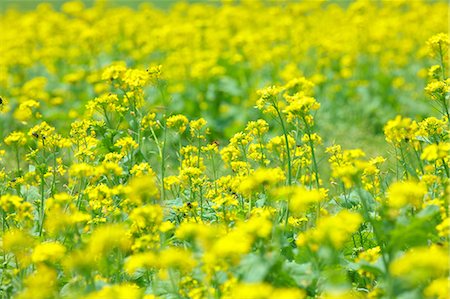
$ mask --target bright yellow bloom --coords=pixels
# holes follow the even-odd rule
[[[35,263],[52,262],[56,262],[63,258],[66,251],[66,248],[61,244],[57,242],[46,242],[44,243],[38,244],[35,248],[32,255],[32,261]]]
[[[128,137],[124,137],[117,140],[114,145],[120,148],[121,148],[122,152],[124,152],[125,153],[137,148],[138,146],[138,144],[134,141],[132,137],[126,136]]]
[[[434,100],[439,100],[445,98],[446,94],[450,92],[450,87],[447,81],[431,81],[425,88],[426,93]]]
[[[189,121],[186,116],[179,114],[178,115],[174,115],[169,117],[166,121],[167,127],[171,128],[175,128],[180,134],[184,133],[189,122]]]
[[[407,142],[413,139],[415,133],[417,129],[417,124],[409,118],[403,118],[400,116],[398,116],[393,120],[388,121],[384,128],[384,133],[387,141],[395,146],[397,146],[403,141]]]
[[[411,181],[404,181],[400,182],[396,182],[390,185],[388,192],[388,205],[392,208],[398,209],[408,205],[418,208],[422,205],[425,195],[427,191],[424,185]]]
[[[19,131],[15,131],[8,135],[4,140],[5,144],[10,145],[12,144],[23,145],[27,142],[26,137],[24,133]]]
[[[132,299],[142,299],[144,290],[133,284],[121,284],[119,285],[110,285],[104,286],[101,290],[93,292],[84,297],[87,299],[119,299],[123,298]]]
[[[441,143],[437,144],[431,144],[424,148],[423,152],[420,156],[422,160],[431,161],[435,161],[439,159],[449,158],[450,156],[450,143]]]
[[[124,266],[125,271],[129,274],[131,274],[135,273],[137,269],[144,268],[148,269],[152,268],[156,268],[159,263],[159,260],[156,254],[152,252],[146,252],[144,253],[134,254],[128,258]]]
[[[432,281],[425,289],[424,291],[424,295],[430,298],[445,299],[449,298],[450,296],[450,281],[448,277],[443,277]]]
[[[156,179],[153,175],[149,174],[150,175],[138,176],[133,178],[129,183],[127,187],[127,193],[130,200],[133,204],[138,205],[149,202],[159,199],[159,190],[156,184]]]
[[[444,57],[448,50],[450,44],[450,40],[448,34],[444,33],[440,33],[431,37],[427,42],[427,44],[429,48],[432,55],[433,56],[435,57],[442,54]]]
[[[40,299],[53,298],[57,296],[57,272],[56,270],[42,264],[37,267],[36,271],[27,277],[24,281],[26,288],[21,292],[20,292],[16,298],[22,299],[33,298]]]
[[[296,213],[301,213],[306,212],[309,207],[314,204],[318,204],[325,199],[326,194],[325,193],[315,189],[309,190],[303,187],[295,187],[292,198],[290,199],[289,206],[290,210]]]
[[[298,235],[296,242],[297,246],[310,246],[313,250],[317,250],[320,246],[324,246],[328,244],[338,249],[341,248],[350,237],[359,227],[363,219],[360,214],[350,212],[346,210],[342,210],[336,215],[323,218],[320,218],[316,228],[309,230],[302,234]]]
[[[409,250],[403,255],[393,261],[390,267],[390,270],[393,275],[405,280],[412,284],[416,285],[427,281],[432,278],[437,278],[445,276],[448,276],[448,272],[450,268],[449,263],[448,248],[442,247],[435,245],[428,247],[413,248]]]
[[[240,191],[245,194],[251,194],[251,193],[259,190],[263,187],[269,188],[274,186],[281,182],[285,181],[286,178],[284,172],[279,168],[260,168],[255,171],[249,176],[243,180],[240,186]]]

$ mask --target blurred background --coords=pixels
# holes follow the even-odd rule
[[[361,147],[372,155],[386,147],[383,134],[383,125],[398,114],[419,118],[436,114],[423,90],[428,78],[427,68],[437,63],[427,56],[426,41],[431,35],[448,31],[448,3],[444,1],[169,1],[86,1],[79,2],[51,1],[8,1],[1,1],[0,95],[8,101],[8,114],[2,117],[0,138],[6,136],[11,130],[29,127],[43,117],[61,130],[69,129],[67,119],[82,118],[88,100],[111,90],[108,83],[101,80],[101,72],[112,63],[124,63],[127,67],[145,69],[151,66],[162,65],[166,102],[155,88],[149,86],[147,102],[157,111],[167,114],[183,113],[190,118],[204,117],[212,128],[212,140],[225,140],[244,128],[246,122],[262,116],[254,107],[258,89],[274,84],[283,84],[294,78],[304,76],[315,83],[315,96],[322,105],[316,116],[316,126],[326,145],[336,142],[347,148]],[[27,119],[17,119],[14,114],[30,98],[40,102]],[[280,132],[276,122],[271,122],[274,136]]]

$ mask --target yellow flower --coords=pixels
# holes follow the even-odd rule
[[[21,292],[20,292],[16,298],[23,299],[31,298],[42,299],[49,298],[53,298],[57,296],[57,271],[47,266],[41,264],[37,267],[36,271],[24,279],[25,289]]]
[[[441,55],[444,57],[448,50],[450,44],[450,40],[448,34],[444,33],[438,33],[440,34],[433,35],[427,42],[427,44],[429,48],[432,55],[432,56],[437,57],[435,56]]]
[[[127,187],[127,194],[129,198],[132,203],[138,206],[144,203],[147,203],[159,199],[159,190],[156,184],[156,179],[153,175],[149,174],[150,175],[137,176],[131,179]]]
[[[128,250],[131,246],[130,241],[127,236],[127,232],[124,227],[116,224],[109,224],[107,225],[98,227],[91,235],[89,241],[85,254],[90,256],[93,258],[101,258],[103,257],[115,249],[119,250],[124,251]]]
[[[320,245],[327,245],[327,242],[337,249],[342,248],[346,241],[359,227],[362,221],[361,215],[356,213],[345,210],[343,210],[333,216],[329,216],[324,218],[320,218],[317,227],[298,235],[296,242],[297,246],[302,246],[309,245],[313,250],[317,250]]]
[[[141,130],[144,130],[152,128],[157,126],[158,123],[155,121],[156,115],[155,113],[149,113],[143,117],[141,121]]]
[[[152,66],[147,69],[146,70],[146,71],[148,75],[151,79],[159,79],[161,77],[162,71],[162,65],[158,65],[156,66]]]
[[[121,78],[126,87],[127,88],[132,90],[146,86],[148,83],[150,78],[148,73],[146,71],[135,69],[127,69]]]
[[[130,220],[132,221],[131,230],[137,232],[141,231],[145,231],[149,232],[152,231],[156,231],[159,227],[163,220],[163,214],[161,206],[157,205],[148,205],[144,206],[140,206],[132,210],[129,216]]]
[[[22,121],[26,121],[30,119],[32,115],[33,111],[31,110],[34,108],[38,108],[40,105],[40,103],[34,100],[28,100],[26,101],[21,103],[18,108],[14,112],[14,116],[17,120]]]
[[[437,230],[440,237],[445,238],[449,236],[450,234],[450,217],[446,217],[441,223],[436,226],[436,230]]]
[[[391,263],[390,270],[393,275],[401,278],[414,285],[420,284],[429,280],[429,279],[447,276],[450,267],[449,262],[448,249],[444,247],[436,245],[432,245],[429,247],[425,247],[413,248],[409,250],[403,255],[398,258]]]
[[[179,114],[178,115],[174,115],[169,117],[166,122],[168,128],[175,128],[181,135],[186,129],[187,125],[189,122],[189,121],[186,116]]]
[[[297,118],[301,119],[307,117],[311,112],[320,109],[320,104],[312,97],[306,96],[302,93],[297,93],[292,96],[286,95],[285,96],[286,101],[287,99],[288,105],[283,111],[287,116],[287,121],[290,122]]]
[[[273,109],[273,105],[276,103],[278,95],[282,92],[283,88],[276,86],[269,86],[263,89],[262,89],[257,92],[260,97],[256,103],[256,107],[261,110],[265,113],[274,113]]]
[[[426,87],[425,88],[426,93],[434,100],[439,100],[445,98],[446,94],[450,92],[450,87],[447,81],[433,81],[429,83],[428,83]]]
[[[159,263],[159,260],[156,254],[152,252],[147,252],[143,253],[140,253],[132,255],[126,260],[124,267],[125,271],[129,274],[131,274],[135,273],[137,269],[143,268],[148,269],[152,268],[156,268]]]
[[[138,144],[134,141],[132,137],[126,136],[128,137],[123,137],[117,140],[114,145],[120,148],[121,148],[122,152],[125,153],[137,148],[138,148]]]
[[[409,118],[403,118],[400,116],[398,116],[393,120],[388,121],[384,128],[384,132],[387,142],[391,143],[397,147],[403,141],[407,142],[414,139],[415,133],[417,129],[417,124]]]
[[[381,252],[381,250],[379,246],[376,246],[376,247],[368,249],[359,253],[357,258],[356,261],[366,261],[370,263],[374,263],[375,262],[379,259]]]
[[[223,297],[227,299],[235,298],[258,299],[282,298],[291,299],[301,299],[306,297],[306,293],[304,290],[296,288],[275,288],[271,285],[265,282],[245,283],[244,282],[232,286],[231,293]]]
[[[102,76],[102,80],[110,80],[112,81],[122,77],[126,70],[126,66],[125,62],[118,62],[108,67],[103,71]]]
[[[7,220],[11,219],[17,222],[28,221],[33,220],[33,206],[31,203],[24,201],[24,199],[18,196],[14,195],[7,194],[0,197],[0,210],[6,215],[5,219]]]
[[[0,97],[0,113],[4,113],[9,111],[9,101],[5,98],[1,96]]]
[[[255,171],[249,176],[243,180],[240,186],[240,191],[247,195],[259,190],[263,187],[268,187],[268,188],[272,187],[281,182],[285,181],[286,178],[284,172],[279,168],[260,168]]]
[[[179,270],[184,272],[188,272],[192,270],[195,266],[196,262],[193,258],[192,254],[189,251],[178,248],[173,247],[169,247],[160,253],[159,258],[159,264],[161,268],[175,268]]]
[[[128,102],[125,100],[120,100],[116,94],[108,93],[109,94],[104,94],[90,101],[86,104],[86,108],[88,112],[88,116],[92,116],[96,111],[104,115],[109,112],[113,112],[122,113],[128,110]]]
[[[256,299],[260,299],[271,298],[270,295],[273,291],[273,287],[269,284],[265,283],[241,283],[235,286],[234,285],[232,292],[230,296],[225,298],[237,298]]]
[[[35,248],[32,255],[32,261],[35,263],[52,262],[56,262],[62,259],[63,258],[66,251],[66,248],[61,244],[57,242],[47,242],[39,244],[35,247]]]
[[[419,131],[416,133],[420,136],[429,137],[434,137],[439,136],[445,134],[445,133],[447,129],[448,120],[446,119],[438,119],[434,117],[428,117],[419,123]]]
[[[190,130],[192,137],[203,138],[201,134],[200,136],[200,130],[206,126],[207,122],[204,118],[199,118],[201,119],[193,120],[192,120],[189,122]]]
[[[301,213],[306,212],[309,207],[314,204],[317,204],[324,200],[326,193],[325,193],[315,189],[309,190],[303,187],[295,187],[292,198],[290,199],[289,206],[290,210],[295,213]]]
[[[390,185],[388,192],[388,199],[387,203],[389,207],[396,209],[402,208],[407,205],[410,205],[416,208],[421,207],[425,195],[427,191],[425,186],[419,183],[411,181],[403,181],[399,182],[396,182]]]
[[[15,144],[19,145],[23,145],[27,142],[26,137],[24,133],[19,131],[16,131],[11,133],[4,139],[4,143],[8,145]]]
[[[426,287],[423,294],[429,298],[446,299],[450,297],[450,289],[449,287],[450,281],[448,277],[444,277],[433,280],[427,287]]]
[[[256,121],[252,121],[248,122],[246,127],[245,130],[247,132],[250,134],[251,134],[256,137],[257,135],[258,137],[268,132],[269,128],[269,127],[268,123],[264,120],[263,119],[259,119]]]
[[[425,147],[420,157],[422,160],[431,161],[435,161],[439,159],[449,158],[450,154],[450,143],[440,143],[438,144],[431,144]]]
[[[137,285],[131,284],[105,285],[101,290],[93,292],[84,297],[86,299],[119,299],[123,298],[132,299],[141,299],[143,295],[144,289],[140,289]]]
[[[29,130],[28,135],[37,139],[44,140],[48,138],[54,133],[55,129],[55,128],[50,126],[47,122],[44,121],[40,123],[41,124],[35,126]]]

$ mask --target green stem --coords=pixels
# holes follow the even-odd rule
[[[440,42],[439,45],[439,54],[441,67],[442,77],[443,82],[446,78],[445,70],[444,59],[443,55],[442,46]],[[446,118],[450,120],[450,114],[446,100],[445,96],[442,97],[442,101],[444,110],[444,114],[448,117]]]
[[[444,165],[445,172],[447,176],[447,178],[450,178],[450,171],[448,165],[446,163],[445,159],[442,159],[443,167]]]
[[[305,124],[307,133],[308,134],[309,144],[309,145],[311,149],[311,154],[313,162],[314,171],[315,175],[315,180],[317,189],[319,189],[320,188],[319,175],[317,160],[315,155],[314,144],[311,137],[311,128],[305,118],[303,116],[303,120]]]
[[[165,124],[163,131],[163,142],[161,156],[161,192],[162,200],[164,201],[166,196],[165,195],[165,184],[164,180],[165,176],[165,152],[167,136],[167,127]]]
[[[41,191],[41,196],[40,205],[39,209],[40,217],[39,236],[43,235],[42,234],[44,221],[45,214],[44,209],[45,193],[45,182],[44,175],[41,171],[41,177],[40,175],[41,181],[40,185]]]
[[[161,196],[164,201],[165,197],[164,180],[164,173],[165,163],[163,153],[164,153],[165,141],[165,133],[166,129],[164,127],[164,142],[161,148],[161,145],[152,127],[150,127],[150,130],[152,134],[152,136],[158,149],[159,156],[161,160],[161,186],[160,190]]]
[[[274,100],[273,104],[273,108],[274,107],[280,120],[286,145],[287,160],[288,168],[288,185],[291,185],[292,183],[292,173],[291,158],[289,144],[288,140],[288,136],[285,124],[282,116],[277,105],[276,104]]]

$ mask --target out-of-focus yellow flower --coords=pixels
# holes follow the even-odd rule
[[[446,299],[450,297],[450,289],[449,287],[450,281],[448,277],[444,277],[433,280],[427,287],[426,287],[423,294],[429,298]]]
[[[368,249],[359,253],[357,258],[356,261],[366,261],[370,263],[374,263],[380,257],[381,251],[380,247],[378,246],[376,246],[376,247]]]
[[[15,195],[7,194],[0,197],[0,208],[2,212],[6,214],[6,220],[10,219],[19,222],[25,221],[33,219],[33,207],[31,203],[24,201],[24,199]]]
[[[271,285],[267,283],[240,283],[233,286],[229,295],[226,295],[223,297],[228,299],[235,298],[261,299],[279,298],[296,299],[301,299],[306,297],[306,293],[304,290],[297,288],[275,288]]]
[[[342,247],[347,239],[358,229],[362,221],[361,215],[356,213],[344,210],[333,216],[329,216],[324,218],[320,218],[316,228],[307,231],[298,235],[295,243],[299,246],[310,246],[313,250],[317,250],[321,246],[325,246],[328,244],[338,249]]]
[[[118,285],[110,285],[104,286],[101,290],[93,292],[84,297],[87,299],[119,299],[123,298],[132,299],[139,299],[143,298],[143,294],[144,290],[133,284],[120,284]]]
[[[140,204],[151,202],[155,200],[159,199],[159,190],[156,184],[156,178],[151,174],[147,175],[139,176],[133,178],[129,183],[126,188],[128,197],[132,203],[139,206]]]
[[[54,269],[44,265],[39,265],[34,273],[25,278],[24,283],[26,287],[23,291],[18,294],[17,298],[24,299],[29,298],[33,298],[42,299],[56,297],[57,295],[57,271]]]
[[[240,191],[245,194],[248,195],[256,191],[261,190],[262,187],[271,187],[275,186],[279,183],[285,181],[286,178],[284,172],[279,168],[260,168],[255,171],[248,177],[243,180],[240,186]]]
[[[31,110],[34,108],[38,108],[40,105],[40,103],[34,100],[28,100],[26,101],[21,103],[18,108],[14,112],[14,116],[17,120],[21,121],[25,121],[29,120],[32,116],[33,111]]]
[[[19,131],[15,131],[8,135],[4,140],[5,144],[10,145],[12,144],[23,145],[27,142],[26,137],[24,133]]]
[[[449,236],[450,234],[450,217],[446,217],[441,223],[436,226],[436,230],[437,230],[440,237],[445,238]]]
[[[306,212],[309,207],[314,204],[318,204],[325,199],[327,193],[325,193],[315,189],[309,190],[303,187],[295,187],[292,198],[290,199],[289,206],[290,210],[295,213],[302,213]]]
[[[100,226],[94,231],[90,237],[87,249],[89,255],[94,258],[99,258],[103,257],[114,250],[117,249],[117,250],[126,251],[130,248],[130,241],[127,235],[127,231],[123,226],[110,224],[111,225]]]
[[[421,207],[425,195],[427,191],[425,186],[419,183],[411,181],[404,181],[400,182],[396,182],[390,185],[388,192],[388,199],[387,203],[391,208],[398,209],[403,207],[409,204],[410,205],[416,208]]]
[[[66,251],[66,248],[61,244],[57,242],[46,242],[44,243],[38,244],[35,248],[32,255],[32,260],[34,263],[53,262],[53,263],[58,261],[63,258],[64,255]]]
[[[429,247],[425,247],[413,248],[409,250],[403,255],[392,262],[390,267],[390,271],[393,275],[401,278],[414,285],[417,285],[427,281],[432,278],[436,278],[448,276],[449,266],[448,248],[432,245]]]
[[[449,158],[450,156],[450,143],[440,143],[438,144],[431,144],[425,147],[420,157],[422,160],[431,161],[435,161],[439,159]]]
[[[156,268],[158,266],[159,262],[158,256],[155,253],[151,252],[144,252],[146,253],[141,253],[135,254],[131,256],[127,259],[124,267],[125,271],[129,274],[134,274],[137,269],[144,268],[148,269],[152,268]]]

